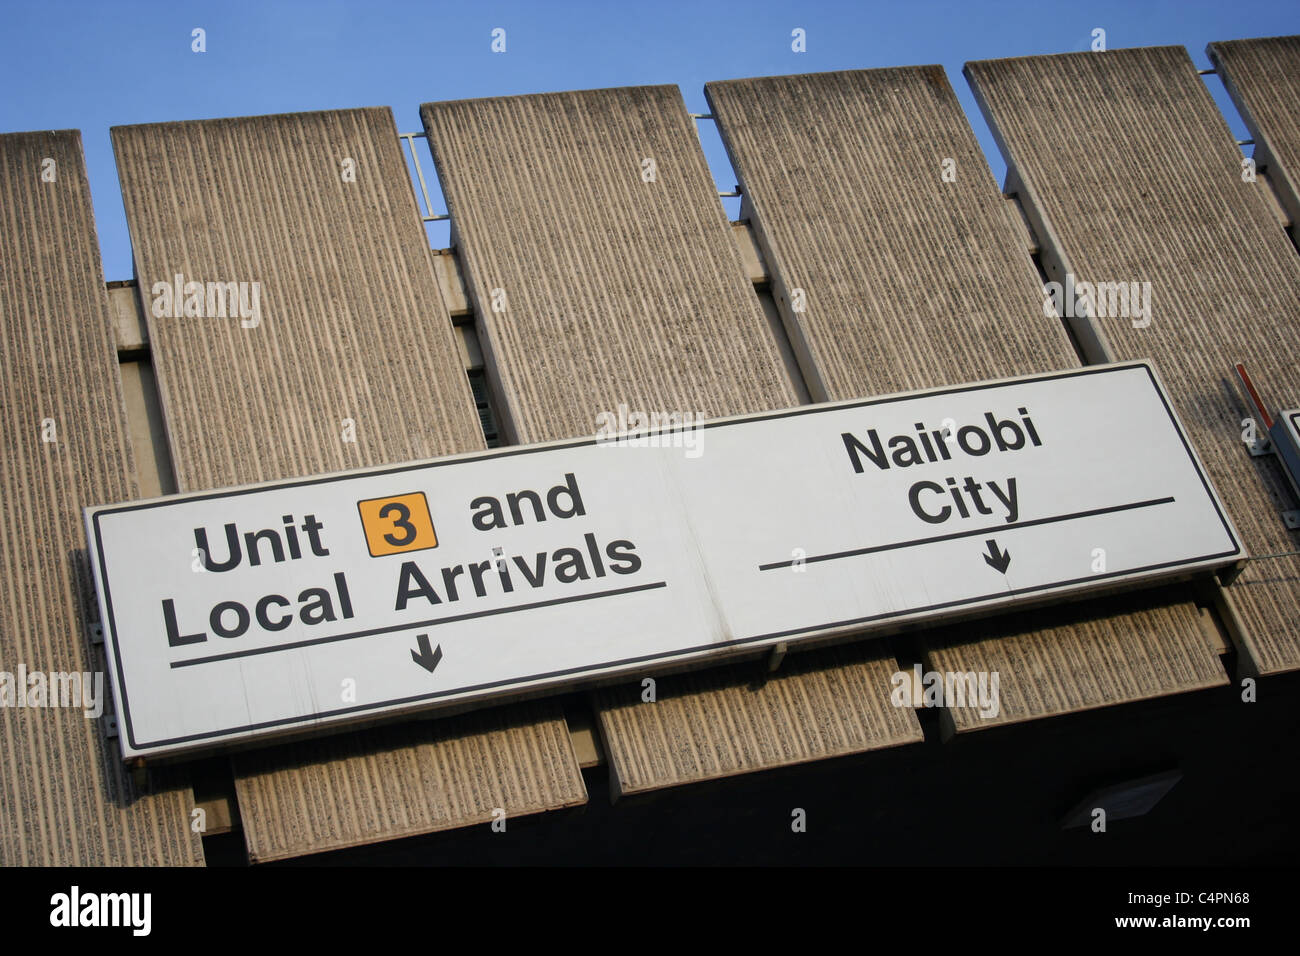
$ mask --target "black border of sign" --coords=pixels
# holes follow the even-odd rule
[[[1234,550],[1156,565],[974,597],[909,610],[901,614],[894,612],[674,650],[670,652],[588,665],[543,674],[330,711],[309,718],[297,717],[158,741],[140,746],[134,736],[99,526],[100,516],[172,505],[179,501],[237,497],[276,489],[311,486],[367,476],[398,474],[472,460],[487,460],[597,444],[604,440],[594,437],[526,446],[500,451],[473,453],[389,467],[362,469],[311,478],[269,482],[241,488],[171,496],[95,510],[93,514],[94,544],[115,668],[121,693],[119,728],[135,750],[221,737],[293,724],[306,730],[322,719],[351,713],[374,712],[401,705],[514,684],[526,685],[536,681],[657,660],[668,660],[703,651],[773,640],[796,634],[814,634],[888,618],[903,619],[930,611],[977,604],[997,598],[1053,590],[1086,581],[1100,581],[1242,555],[1245,551],[1184,431],[1149,360],[1134,360],[1053,373],[1008,378],[841,403],[822,403],[774,412],[720,419],[696,426],[704,429],[748,422],[766,421],[836,410],[845,410],[958,393],[969,393],[1013,385],[1140,369],[1146,372],[1230,541],[1236,545]],[[654,433],[635,433],[633,439]]]

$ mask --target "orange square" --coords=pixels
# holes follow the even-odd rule
[[[370,555],[374,557],[435,548],[438,542],[426,498],[422,491],[403,495],[359,501],[358,507]]]

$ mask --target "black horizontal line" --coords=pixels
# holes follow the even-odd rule
[[[1055,516],[1001,525],[990,528],[973,529],[921,539],[856,549],[760,565],[758,570],[763,571],[789,567],[799,563],[807,564],[900,549],[967,537],[984,535],[1004,531],[1053,523],[1160,505],[1174,502],[1174,496]]]
[[[169,665],[172,669],[258,655],[394,632],[405,631],[489,616],[536,609],[544,607],[609,597],[666,587],[666,581],[652,583],[592,593],[558,598],[521,605],[477,611],[453,616],[401,624],[264,647],[250,649],[174,662]]]

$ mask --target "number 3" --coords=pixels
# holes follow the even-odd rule
[[[378,513],[380,518],[387,518],[395,512],[400,516],[393,519],[394,528],[404,529],[406,533],[402,538],[392,534],[384,534],[384,540],[396,547],[403,547],[413,542],[418,530],[409,522],[410,512],[407,506],[399,502],[391,502],[381,508]]]

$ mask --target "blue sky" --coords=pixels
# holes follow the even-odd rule
[[[400,131],[419,131],[418,105],[424,101],[640,84],[677,83],[691,111],[706,112],[703,84],[712,79],[933,63],[944,65],[1000,182],[1004,168],[960,72],[966,60],[1087,50],[1095,27],[1105,28],[1108,48],[1181,43],[1202,68],[1208,41],[1300,32],[1300,0],[1116,2],[818,2],[562,2],[558,3],[420,2],[401,0],[294,2],[223,0],[216,2],[0,1],[0,132],[72,128],[82,129],[107,279],[130,278],[133,270],[108,130],[121,124],[377,105],[392,106]],[[734,180],[712,123],[700,123],[702,143],[721,189],[731,189]],[[1215,77],[1208,82],[1239,138],[1247,135]],[[491,30],[506,29],[506,53],[491,52]],[[191,30],[206,30],[207,52],[191,52]],[[806,30],[807,52],[791,51],[791,30]],[[433,244],[446,246],[446,224],[431,226]],[[417,140],[427,177],[433,172],[425,147]],[[726,201],[734,219],[739,200]]]

